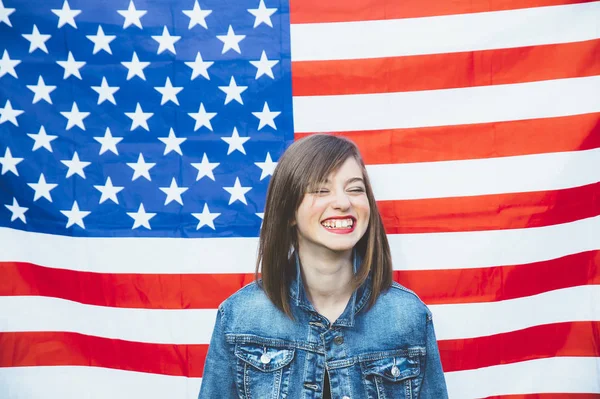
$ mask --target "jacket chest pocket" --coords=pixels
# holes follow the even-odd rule
[[[405,350],[401,353],[393,355],[386,354],[386,357],[369,356],[375,359],[365,359],[360,362],[363,380],[369,399],[409,399],[418,398],[418,394],[422,383],[421,362],[420,355],[416,353],[407,354]]]
[[[281,348],[277,348],[256,344],[237,344],[235,348],[235,355],[237,358],[237,376],[238,388],[242,398],[249,399],[277,399],[287,397],[289,383],[291,364],[294,357],[294,349]]]

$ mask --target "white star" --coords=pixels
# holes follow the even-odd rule
[[[5,49],[1,60],[0,61],[0,78],[6,74],[9,74],[18,79],[18,77],[14,68],[22,62],[19,60],[11,60],[7,51]],[[1,6],[1,0],[0,3]],[[0,11],[1,13],[1,8]]]
[[[274,120],[277,116],[279,116],[281,112],[274,111],[270,111],[267,101],[264,105],[262,111],[258,112],[252,112],[252,114],[260,120],[259,123],[258,130],[261,130],[264,126],[268,125],[272,127],[273,129],[277,130]]]
[[[131,131],[138,127],[141,127],[148,131],[149,131],[147,120],[154,115],[151,113],[144,113],[139,103],[137,103],[136,107],[135,112],[126,112],[125,115],[132,119],[132,124],[130,130]]]
[[[145,81],[146,79],[143,70],[145,68],[151,63],[149,62],[143,62],[139,61],[138,57],[135,51],[134,51],[131,62],[121,62],[121,64],[125,66],[128,70],[128,74],[126,79],[129,80],[134,76],[138,76]]]
[[[9,121],[16,126],[18,126],[17,117],[24,113],[24,110],[19,110],[13,109],[10,100],[7,99],[4,107],[0,109],[0,125],[8,121]]]
[[[219,86],[219,89],[226,93],[226,98],[224,104],[228,104],[230,101],[234,100],[243,105],[243,101],[241,95],[248,87],[246,86],[237,86],[234,78],[232,75],[230,82],[228,86]]]
[[[63,79],[67,79],[71,75],[75,76],[81,80],[82,78],[79,70],[87,63],[82,61],[80,62],[75,60],[71,52],[69,52],[67,61],[56,61],[60,66],[64,68],[64,74]]]
[[[172,181],[170,187],[159,187],[160,190],[167,194],[164,205],[166,205],[173,201],[177,201],[180,205],[184,205],[182,200],[181,195],[189,189],[185,187],[178,187],[175,178],[172,178]]]
[[[161,87],[154,87],[158,92],[162,94],[161,105],[165,104],[166,102],[171,101],[178,105],[179,103],[177,97],[178,93],[183,90],[183,87],[173,87],[169,77],[166,78],[165,86]]]
[[[91,88],[99,94],[97,105],[100,104],[107,100],[115,105],[116,105],[116,101],[114,95],[120,88],[115,86],[115,87],[109,86],[105,77],[103,76],[102,81],[100,86],[92,86]]]
[[[110,199],[112,201],[116,204],[119,204],[116,194],[123,190],[125,187],[113,186],[110,176],[109,178],[108,176],[106,182],[104,186],[100,185],[94,185],[94,187],[101,192],[101,197],[99,201],[100,204]]]
[[[67,170],[66,178],[68,178],[75,174],[78,175],[84,179],[86,178],[84,170],[85,167],[90,166],[91,162],[80,161],[78,154],[75,152],[71,160],[61,160],[61,162],[68,167],[68,172]]]
[[[75,28],[77,28],[74,18],[80,14],[82,10],[71,10],[67,0],[65,0],[63,4],[63,9],[51,9],[52,12],[59,17],[58,28],[60,28],[66,24],[68,24]]]
[[[101,49],[112,55],[112,50],[111,52],[110,44],[116,37],[116,35],[105,35],[101,25],[98,25],[97,35],[86,35],[87,38],[94,43],[93,54],[98,53]]]
[[[101,149],[100,147],[99,155],[101,155],[107,151],[112,151],[115,155],[119,155],[116,145],[124,139],[121,137],[114,137],[112,136],[110,128],[106,127],[105,134],[103,137],[94,137],[95,140],[101,144]]]
[[[147,12],[146,10],[137,10],[134,5],[133,0],[131,0],[127,10],[117,10],[118,13],[125,18],[123,26],[123,30],[133,24],[142,29],[142,25],[140,19],[140,18],[144,16]]]
[[[277,8],[266,8],[264,0],[260,0],[259,7],[256,9],[248,9],[248,12],[255,16],[254,29],[262,23],[264,23],[269,26],[273,27],[270,17],[277,11]]]
[[[270,175],[273,175],[274,170],[277,165],[277,162],[273,162],[272,160],[269,152],[267,152],[265,162],[255,162],[255,163],[258,167],[262,169],[260,180],[262,180],[266,177]]]
[[[190,18],[188,29],[192,29],[196,25],[200,25],[205,28],[208,29],[205,18],[212,13],[212,10],[202,10],[198,3],[198,1],[196,0],[194,6],[192,10],[182,10],[183,13]]]
[[[197,113],[187,113],[196,121],[194,131],[197,131],[200,127],[204,126],[208,128],[209,130],[213,131],[210,121],[213,118],[218,114],[215,113],[206,112],[202,102]]]
[[[150,230],[151,228],[149,222],[157,213],[147,213],[144,208],[143,203],[141,203],[137,212],[127,212],[127,214],[135,220],[133,225],[132,230],[137,228],[141,226],[146,228]]]
[[[8,26],[12,27],[12,25],[8,17],[16,10],[13,8],[6,8],[3,4],[2,0],[0,0],[0,22],[6,23]]]
[[[237,150],[245,155],[246,153],[243,144],[251,138],[249,137],[240,137],[236,127],[234,127],[233,132],[231,137],[221,137],[222,140],[229,144],[227,155],[231,154],[233,151]]]
[[[234,202],[239,200],[240,201],[247,205],[247,200],[246,202],[245,194],[253,188],[249,187],[242,187],[239,180],[237,176],[233,187],[224,187],[222,188],[231,194],[231,196],[228,204],[230,205]]]
[[[214,62],[203,61],[201,54],[198,51],[195,61],[191,62],[184,62],[188,67],[192,68],[192,73],[191,80],[193,80],[199,75],[201,75],[207,79],[210,80],[208,72],[208,68],[214,64]]]
[[[13,157],[11,153],[10,148],[6,147],[5,154],[3,157],[0,157],[0,163],[2,166],[1,174],[3,175],[10,171],[17,176],[19,176],[16,165],[23,161],[24,158],[17,158]]]
[[[198,181],[205,176],[209,177],[211,180],[216,181],[214,176],[213,171],[220,163],[210,163],[207,157],[206,153],[204,153],[201,163],[192,163],[191,165],[198,170],[198,174],[196,180]]]
[[[45,83],[42,76],[40,74],[37,85],[27,85],[27,88],[34,92],[34,97],[32,103],[34,104],[43,99],[48,103],[52,105],[52,99],[51,101],[50,93],[55,90],[57,86],[45,85]]]
[[[52,141],[58,138],[58,136],[52,135],[47,135],[44,126],[41,126],[37,134],[28,133],[27,135],[34,140],[34,143],[32,151],[36,151],[38,149],[42,147],[46,149],[50,152],[53,152],[51,145]]]
[[[218,39],[223,42],[222,55],[230,49],[235,51],[239,54],[242,54],[239,46],[239,42],[244,39],[247,35],[236,35],[231,25],[229,25],[227,35],[217,35]]]
[[[47,199],[48,201],[52,202],[50,191],[58,186],[58,184],[47,183],[44,174],[42,173],[39,178],[38,183],[27,183],[35,192],[33,202],[37,201],[38,199],[43,197]]]
[[[51,35],[47,34],[40,34],[40,33],[35,23],[33,26],[33,30],[31,34],[22,34],[23,37],[30,42],[29,53],[31,53],[37,49],[39,49],[48,54],[48,51],[45,42],[50,39]]]
[[[85,226],[82,220],[92,212],[86,211],[80,211],[77,201],[74,201],[73,205],[71,210],[62,210],[60,211],[63,215],[67,216],[68,220],[66,226],[68,228],[76,224],[85,230]]]
[[[255,215],[259,217],[261,220],[260,230],[261,228],[262,230],[263,222],[262,222],[264,219],[264,212],[260,213],[255,213]]]
[[[9,210],[12,214],[11,218],[11,222],[13,222],[17,219],[20,219],[23,223],[27,223],[26,222],[25,212],[27,212],[28,208],[19,206],[18,202],[17,202],[16,198],[13,198],[13,204],[11,205],[5,205],[5,207],[9,209]]]
[[[154,167],[157,163],[146,163],[142,153],[140,153],[137,162],[133,163],[127,163],[127,165],[131,167],[134,171],[133,175],[132,180],[133,181],[140,177],[145,177],[149,181],[151,181],[151,176],[150,178],[149,170]]]
[[[158,36],[159,35],[153,35],[152,38],[159,43],[159,47],[156,54],[161,54],[163,51],[168,50],[174,54],[177,54],[175,49],[174,44],[181,39],[181,36],[171,36],[168,31],[165,25],[163,29],[162,35]]]
[[[274,74],[273,76],[272,68],[280,61],[276,60],[269,60],[266,55],[266,52],[263,50],[259,61],[250,61],[251,64],[257,68],[255,79],[257,79],[262,76],[266,75],[274,79]]]
[[[187,138],[177,138],[174,133],[173,129],[171,127],[168,137],[165,138],[161,137],[157,138],[161,141],[166,145],[163,155],[166,155],[172,151],[176,151],[179,155],[183,155],[180,146],[183,142],[187,140]]]
[[[214,221],[221,213],[211,213],[209,209],[207,204],[205,203],[202,213],[192,213],[192,216],[196,218],[199,222],[196,228],[197,231],[203,226],[208,226],[214,230],[215,230]]]
[[[84,125],[83,120],[90,115],[90,112],[80,112],[76,103],[74,101],[71,111],[60,112],[64,117],[68,119],[66,130],[72,129],[71,128],[76,125],[79,126],[82,130],[86,130]]]

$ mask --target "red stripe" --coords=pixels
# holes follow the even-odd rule
[[[394,280],[416,292],[426,304],[449,304],[483,302],[493,302],[529,296],[564,288],[586,285],[600,284],[600,250],[596,250],[567,256],[551,260],[520,265],[465,269],[454,269],[411,271],[394,271]]]
[[[466,339],[438,341],[443,368],[445,372],[474,369],[529,360],[561,356],[580,357],[600,357],[600,348],[597,341],[600,337],[600,322],[570,322],[536,326],[522,330],[489,336]]]
[[[0,367],[49,366],[84,366],[99,367],[177,376],[198,377],[202,376],[208,345],[183,345],[144,343],[90,336],[77,333],[63,332],[5,332],[0,334]]]
[[[592,76],[600,74],[600,39],[582,42],[503,49],[440,54],[369,59],[293,62],[292,67],[293,96],[310,96],[401,92],[509,84],[556,79]]]
[[[540,227],[570,222],[600,215],[600,182],[593,184],[561,190],[476,196],[409,200],[383,201],[377,203],[388,234],[476,231]]]
[[[394,0],[330,0],[326,1],[316,0],[291,0],[290,5],[290,19],[292,24],[332,22],[341,22],[371,20],[382,20],[471,13],[517,9],[578,3],[585,3],[589,1],[551,0],[503,0],[497,1],[475,0],[456,0],[450,1],[428,0],[406,0],[402,1]]]
[[[0,367],[49,366],[90,366],[178,376],[195,377],[202,376],[208,345],[182,345],[143,343],[89,336],[77,333],[59,332],[14,332],[0,334]],[[470,339],[439,341],[441,360],[445,372],[471,369],[528,360],[560,356],[599,356],[600,352],[594,340],[595,335],[600,328],[600,322],[572,322],[539,326],[508,333]]]
[[[339,132],[333,134],[346,137],[354,141],[358,146],[366,164],[386,164],[476,159],[592,149],[600,147],[600,112],[583,115],[516,121],[420,128],[415,128],[346,132]],[[299,139],[311,133],[295,133],[295,140]]]
[[[123,308],[168,309],[215,309],[228,297],[240,288],[254,280],[254,274],[150,274],[98,273],[68,270],[44,267],[28,263],[14,262],[0,262],[0,296],[45,296],[65,299],[86,304]]]
[[[86,304],[124,308],[169,309],[215,309],[227,297],[252,280],[252,274],[166,274],[162,275],[148,274],[116,274],[84,272],[49,268],[26,263],[0,262],[0,296],[43,296],[60,298]],[[552,290],[590,284],[600,284],[600,251],[591,251],[552,260],[522,265],[468,269],[458,269],[415,271],[394,271],[394,279],[416,292],[427,304],[482,302],[497,301],[538,294]]]

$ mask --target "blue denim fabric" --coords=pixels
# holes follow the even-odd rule
[[[403,398],[440,399],[447,398],[447,392],[434,331],[431,313],[422,301],[412,292],[396,283],[387,291],[382,293],[373,307],[365,313],[364,308],[371,294],[368,282],[354,292],[342,315],[332,324],[315,310],[307,299],[298,265],[297,278],[290,288],[291,304],[295,321],[291,320],[274,306],[256,283],[249,284],[227,299],[218,309],[217,318],[206,360],[199,399],[231,398],[254,399],[322,399],[325,369],[329,371],[332,399],[399,399]]]

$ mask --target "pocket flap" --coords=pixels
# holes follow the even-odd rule
[[[394,382],[402,381],[402,380],[418,376],[420,372],[420,363],[418,355],[414,357],[404,356],[392,356],[374,360],[364,361],[362,366],[363,374],[366,376],[370,375],[379,376],[389,381]]]
[[[277,370],[289,364],[292,360],[294,356],[294,349],[277,348],[252,344],[238,344],[235,348],[235,353],[236,357],[249,364],[261,371],[265,372],[269,372]]]

